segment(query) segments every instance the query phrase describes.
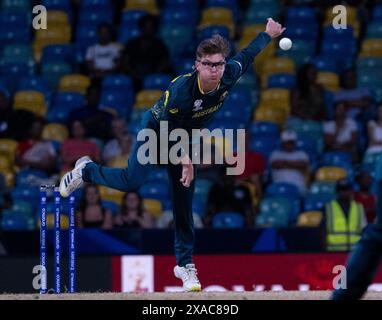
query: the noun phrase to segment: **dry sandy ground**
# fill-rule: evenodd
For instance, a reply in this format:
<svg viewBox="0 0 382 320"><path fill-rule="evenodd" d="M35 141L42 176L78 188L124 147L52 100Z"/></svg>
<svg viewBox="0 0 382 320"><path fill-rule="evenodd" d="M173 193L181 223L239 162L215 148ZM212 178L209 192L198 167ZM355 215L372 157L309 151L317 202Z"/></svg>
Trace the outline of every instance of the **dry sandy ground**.
<svg viewBox="0 0 382 320"><path fill-rule="evenodd" d="M211 292L189 293L167 293L163 292L149 293L87 293L65 294L56 295L52 294L38 295L40 294L0 294L0 300L327 300L330 295L330 291L310 291L306 292L296 291L291 291L275 292L270 291L266 292ZM367 300L382 300L382 292L368 292L364 298Z"/></svg>

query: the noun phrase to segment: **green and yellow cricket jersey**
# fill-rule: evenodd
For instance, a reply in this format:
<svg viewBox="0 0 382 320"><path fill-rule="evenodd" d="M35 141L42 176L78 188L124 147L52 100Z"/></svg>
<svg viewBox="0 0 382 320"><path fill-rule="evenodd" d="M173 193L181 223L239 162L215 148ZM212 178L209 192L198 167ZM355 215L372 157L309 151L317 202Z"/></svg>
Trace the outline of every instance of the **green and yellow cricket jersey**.
<svg viewBox="0 0 382 320"><path fill-rule="evenodd" d="M267 33L262 32L245 48L227 62L226 67L219 85L214 91L208 93L204 93L200 86L198 75L197 71L177 77L173 80L163 95L156 104L152 107L151 111L155 119L159 121L168 121L170 128L196 129L205 128L212 119L215 113L220 110L224 101L228 95L228 92L245 72L252 63L256 55L270 42L271 38Z"/></svg>

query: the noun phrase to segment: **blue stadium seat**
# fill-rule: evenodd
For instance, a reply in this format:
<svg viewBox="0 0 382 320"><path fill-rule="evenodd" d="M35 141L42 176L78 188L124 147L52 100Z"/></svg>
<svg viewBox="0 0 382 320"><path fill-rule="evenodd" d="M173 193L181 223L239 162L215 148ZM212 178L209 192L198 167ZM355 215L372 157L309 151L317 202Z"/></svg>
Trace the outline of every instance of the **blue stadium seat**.
<svg viewBox="0 0 382 320"><path fill-rule="evenodd" d="M116 111L120 117L125 118L129 118L131 114L132 108L134 101L134 94L132 90L128 91L121 91L119 88L111 89L112 88L102 91L100 103L99 108L102 109L112 109Z"/></svg>
<svg viewBox="0 0 382 320"><path fill-rule="evenodd" d="M30 10L29 14L24 12L20 12L11 10L1 10L0 13L0 25L3 26L7 26L7 29L13 30L16 29L28 29L28 24L30 24L31 19Z"/></svg>
<svg viewBox="0 0 382 320"><path fill-rule="evenodd" d="M81 10L79 14L79 23L82 24L94 24L96 28L98 24L111 24L113 20L113 11L110 9L104 8L90 7L85 10Z"/></svg>
<svg viewBox="0 0 382 320"><path fill-rule="evenodd" d="M161 13L161 18L160 16L161 22L161 27L186 26L185 27L194 28L198 20L198 12L195 10L189 10L186 8L181 8L179 9L164 9Z"/></svg>
<svg viewBox="0 0 382 320"><path fill-rule="evenodd" d="M366 38L371 38L369 39L378 38L382 38L382 24L377 22L372 22L368 24L366 34Z"/></svg>
<svg viewBox="0 0 382 320"><path fill-rule="evenodd" d="M124 28L120 28L118 34L118 42L126 44L127 43L132 39L141 35L141 32L137 25L136 27Z"/></svg>
<svg viewBox="0 0 382 320"><path fill-rule="evenodd" d="M194 1L184 0L165 0L164 7L166 9L176 10L177 9L189 10L192 11L192 10L196 11L198 8L198 3Z"/></svg>
<svg viewBox="0 0 382 320"><path fill-rule="evenodd" d="M69 0L43 0L41 3L49 10L56 10L61 11L70 12L71 8L71 1Z"/></svg>
<svg viewBox="0 0 382 320"><path fill-rule="evenodd" d="M328 151L324 153L321 156L320 166L336 166L341 163L346 163L351 164L352 162L352 154L348 152L338 151Z"/></svg>
<svg viewBox="0 0 382 320"><path fill-rule="evenodd" d="M303 210L306 211L324 211L325 207L325 204L335 199L335 195L328 194L324 193L326 194L317 194L307 195L304 200Z"/></svg>
<svg viewBox="0 0 382 320"><path fill-rule="evenodd" d="M88 10L90 7L90 9L95 8L99 9L104 8L110 8L111 6L111 1L109 0L81 0L80 5L80 9L84 10L84 9Z"/></svg>
<svg viewBox="0 0 382 320"><path fill-rule="evenodd" d="M314 43L316 41L318 34L318 29L317 27L313 25L309 25L302 23L294 22L296 23L291 24L287 24L285 25L286 29L283 35L284 36L290 38L294 40L301 40Z"/></svg>
<svg viewBox="0 0 382 320"><path fill-rule="evenodd" d="M46 63L53 62L63 61L67 63L72 64L75 62L75 54L73 46L69 44L59 44L57 45L50 45L46 46L43 48L42 59L42 64Z"/></svg>
<svg viewBox="0 0 382 320"><path fill-rule="evenodd" d="M41 75L48 81L52 88L56 89L61 78L65 75L72 73L72 67L68 63L62 62L49 62L51 63L46 63L42 64L41 69Z"/></svg>
<svg viewBox="0 0 382 320"><path fill-rule="evenodd" d="M292 210L293 205L291 201L286 198L282 197L266 197L261 200L260 205L260 212L256 219L256 226L263 227L285 227L289 225L290 217Z"/></svg>
<svg viewBox="0 0 382 320"><path fill-rule="evenodd" d="M298 199L300 198L299 189L295 185L288 183L283 183L280 182L276 183L271 183L266 189L266 195L269 196L281 196L286 197L292 199Z"/></svg>
<svg viewBox="0 0 382 320"><path fill-rule="evenodd" d="M193 199L192 207L193 213L194 213L200 216L200 217L204 217L206 215L206 211L207 207L205 202L200 200L196 198ZM172 209L173 208L169 209L172 210Z"/></svg>
<svg viewBox="0 0 382 320"><path fill-rule="evenodd" d="M172 79L172 77L167 74L152 74L147 76L146 76L143 81L143 88L146 89L151 89L165 91L168 87Z"/></svg>
<svg viewBox="0 0 382 320"><path fill-rule="evenodd" d="M68 109L73 109L84 106L85 102L85 98L82 94L75 92L57 92L55 95L53 102L53 106L56 105L66 105Z"/></svg>
<svg viewBox="0 0 382 320"><path fill-rule="evenodd" d="M150 173L147 179L147 182L158 182L165 181L167 184L169 181L168 174L166 169L164 168L155 167Z"/></svg>
<svg viewBox="0 0 382 320"><path fill-rule="evenodd" d="M98 40L97 25L92 24L88 23L90 24L80 24L77 26L76 33L76 40L77 46L78 46L85 49L90 46L98 42Z"/></svg>
<svg viewBox="0 0 382 320"><path fill-rule="evenodd" d="M167 183L163 182L159 182L153 183L146 183L140 188L139 192L143 198L150 198L159 200L164 199L169 197L169 186Z"/></svg>
<svg viewBox="0 0 382 320"><path fill-rule="evenodd" d="M280 134L280 128L277 124L269 122L265 122L259 121L261 122L256 122L252 123L250 127L250 131L251 137L263 136L267 136L276 140L279 138Z"/></svg>
<svg viewBox="0 0 382 320"><path fill-rule="evenodd" d="M28 76L30 77L25 77L20 80L17 90L21 91L25 90L29 90L38 91L44 94L46 101L50 99L52 93L52 89L50 85L46 80L46 79L40 76Z"/></svg>
<svg viewBox="0 0 382 320"><path fill-rule="evenodd" d="M290 89L290 90L294 88L296 84L296 78L294 75L286 74L274 74L268 77L268 88L281 88Z"/></svg>
<svg viewBox="0 0 382 320"><path fill-rule="evenodd" d="M327 41L334 42L351 42L355 41L354 32L354 30L352 26L347 26L346 30L341 28L340 29L336 29L332 26L331 25L323 28L323 38L324 38L323 42Z"/></svg>
<svg viewBox="0 0 382 320"><path fill-rule="evenodd" d="M254 2L252 1L246 13L245 18L245 24L249 25L252 24L266 24L267 18L272 17L277 20L281 10L279 3L276 1L267 1L265 4L264 1L260 2Z"/></svg>
<svg viewBox="0 0 382 320"><path fill-rule="evenodd" d="M312 183L309 189L309 194L314 195L324 194L328 194L334 196L336 195L336 184L335 182L323 181L316 181Z"/></svg>
<svg viewBox="0 0 382 320"><path fill-rule="evenodd" d="M8 44L29 43L30 43L30 32L28 28L26 29L21 29L17 28L13 29L9 29L9 26L0 25L1 29L0 30L0 40L3 45Z"/></svg>
<svg viewBox="0 0 382 320"><path fill-rule="evenodd" d="M9 10L7 9L16 10L22 12L29 12L31 9L31 1L29 0L3 0L1 6L2 10L3 9Z"/></svg>
<svg viewBox="0 0 382 320"><path fill-rule="evenodd" d="M254 136L256 137L252 137L250 144L250 149L257 152L262 154L266 159L268 159L272 151L276 150L278 148L279 144L279 140L276 140L272 137L260 136L258 137Z"/></svg>
<svg viewBox="0 0 382 320"><path fill-rule="evenodd" d="M321 55L317 56L311 61L316 67L318 71L328 71L337 73L339 72L339 68L336 61L332 57L328 55Z"/></svg>
<svg viewBox="0 0 382 320"><path fill-rule="evenodd" d="M13 202L22 201L28 202L29 203L35 207L39 204L39 198L40 194L39 189L38 187L34 187L22 185L22 186L15 186L11 192L11 195Z"/></svg>
<svg viewBox="0 0 382 320"><path fill-rule="evenodd" d="M121 74L114 74L112 75L108 75L103 78L102 85L102 89L105 90L114 89L118 89L122 91L129 91L133 89L133 84L132 80L129 76Z"/></svg>
<svg viewBox="0 0 382 320"><path fill-rule="evenodd" d="M207 179L196 179L195 182L195 188L194 195L194 199L199 201L203 203L207 203L209 192L212 185L212 181Z"/></svg>
<svg viewBox="0 0 382 320"><path fill-rule="evenodd" d="M28 75L33 75L34 73L34 68L33 64L32 66L27 63L8 63L0 65L0 75L6 78L6 84L9 91L13 93L16 89L20 79Z"/></svg>
<svg viewBox="0 0 382 320"><path fill-rule="evenodd" d="M202 41L203 40L211 37L216 34L218 34L225 38L226 39L230 39L230 32L228 28L224 26L216 25L212 25L214 26L210 26L206 27L199 31L199 32L197 35L198 41Z"/></svg>
<svg viewBox="0 0 382 320"><path fill-rule="evenodd" d="M215 228L243 228L245 225L245 221L243 215L239 213L235 212L220 212L215 214L214 213L212 220L212 227Z"/></svg>
<svg viewBox="0 0 382 320"><path fill-rule="evenodd" d="M372 11L372 20L376 22L382 22L382 4L377 4Z"/></svg>
<svg viewBox="0 0 382 320"><path fill-rule="evenodd" d="M316 15L317 13L315 8L309 7L303 7L297 6L295 7L291 7L287 9L286 16L286 24L296 21L305 21L308 23L312 23L312 21L316 21L317 19Z"/></svg>
<svg viewBox="0 0 382 320"><path fill-rule="evenodd" d="M33 169L23 169L17 173L15 178L16 186L30 186L32 182L36 182L39 179L47 179L48 177L47 173L41 170Z"/></svg>
<svg viewBox="0 0 382 320"><path fill-rule="evenodd" d="M34 230L35 228L35 220L31 217L26 217L25 215L15 212L11 212L11 213L2 215L1 224L2 230L11 231L17 231Z"/></svg>
<svg viewBox="0 0 382 320"><path fill-rule="evenodd" d="M118 213L120 209L119 205L112 201L102 200L102 207L111 211L113 216L114 216Z"/></svg>
<svg viewBox="0 0 382 320"><path fill-rule="evenodd" d="M147 12L143 10L129 10L125 11L122 11L121 18L121 28L124 27L138 27L138 22L140 18L141 18L148 13Z"/></svg>
<svg viewBox="0 0 382 320"><path fill-rule="evenodd" d="M184 74L189 73L193 71L193 67L195 62L195 59L189 58L184 58L182 59L177 59L174 66L176 74Z"/></svg>
<svg viewBox="0 0 382 320"><path fill-rule="evenodd" d="M26 44L14 44L10 45L6 45L3 50L2 59L2 63L25 63L33 65L34 61L33 60L33 52L31 46Z"/></svg>

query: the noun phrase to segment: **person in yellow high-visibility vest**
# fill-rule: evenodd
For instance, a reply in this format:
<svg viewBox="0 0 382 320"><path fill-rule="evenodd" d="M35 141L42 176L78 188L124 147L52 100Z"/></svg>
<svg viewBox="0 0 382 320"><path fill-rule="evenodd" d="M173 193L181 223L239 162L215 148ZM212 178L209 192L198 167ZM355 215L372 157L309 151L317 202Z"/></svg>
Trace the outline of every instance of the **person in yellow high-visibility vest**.
<svg viewBox="0 0 382 320"><path fill-rule="evenodd" d="M325 208L326 214L325 218L326 222L326 249L329 251L350 251L359 240L361 236L362 230L366 224L366 218L363 207L361 204L353 200L352 195L352 187L350 183L347 179L342 179L337 182L336 190L337 188L337 199L334 200L326 204Z"/></svg>

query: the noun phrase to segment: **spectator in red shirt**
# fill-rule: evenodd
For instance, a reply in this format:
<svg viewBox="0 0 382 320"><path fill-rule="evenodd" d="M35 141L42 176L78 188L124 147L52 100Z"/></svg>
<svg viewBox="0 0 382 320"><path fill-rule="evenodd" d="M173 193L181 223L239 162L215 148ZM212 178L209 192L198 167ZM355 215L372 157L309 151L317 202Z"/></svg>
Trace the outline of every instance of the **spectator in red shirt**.
<svg viewBox="0 0 382 320"><path fill-rule="evenodd" d="M370 192L372 184L372 178L367 171L361 171L357 177L356 181L360 187L359 191L354 193L354 200L362 204L364 208L365 213L368 223L373 223L376 217L376 196Z"/></svg>
<svg viewBox="0 0 382 320"><path fill-rule="evenodd" d="M61 147L61 157L62 163L61 170L66 171L71 170L74 166L76 160L83 156L87 155L91 157L95 161L100 161L100 151L97 145L86 137L86 131L84 126L82 122L78 120L72 122L70 129L70 138L66 139L63 143Z"/></svg>

